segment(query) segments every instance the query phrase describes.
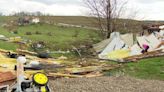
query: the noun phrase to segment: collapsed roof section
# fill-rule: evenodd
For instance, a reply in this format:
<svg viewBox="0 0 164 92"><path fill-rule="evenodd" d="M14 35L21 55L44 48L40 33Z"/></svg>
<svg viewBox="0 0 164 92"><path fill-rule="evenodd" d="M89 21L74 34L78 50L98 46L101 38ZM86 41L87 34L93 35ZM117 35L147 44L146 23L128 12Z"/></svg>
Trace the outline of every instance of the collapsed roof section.
<svg viewBox="0 0 164 92"><path fill-rule="evenodd" d="M114 61L120 60L124 58L130 57L131 56L140 55L146 52L150 52L158 50L164 50L164 47L162 43L163 43L164 39L164 30L159 30L161 31L157 32L151 34L147 36L146 35L142 36L140 36L136 37L136 41L134 41L134 37L133 34L128 34L120 35L120 33L118 32L111 33L111 38L105 40L93 46L96 52L100 54L98 54L99 59L101 59L116 60ZM133 43L136 42L138 43Z"/></svg>

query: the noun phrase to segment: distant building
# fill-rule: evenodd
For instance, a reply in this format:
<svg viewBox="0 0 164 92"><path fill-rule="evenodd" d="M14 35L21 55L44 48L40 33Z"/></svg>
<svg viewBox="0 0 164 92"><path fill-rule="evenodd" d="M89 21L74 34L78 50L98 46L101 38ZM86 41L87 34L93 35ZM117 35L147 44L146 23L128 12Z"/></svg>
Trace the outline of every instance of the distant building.
<svg viewBox="0 0 164 92"><path fill-rule="evenodd" d="M20 17L18 20L18 24L21 25L27 25L33 23L35 24L40 23L40 19L37 17L31 18L27 16L25 17Z"/></svg>
<svg viewBox="0 0 164 92"><path fill-rule="evenodd" d="M30 17L20 17L18 20L18 24L21 25L26 25L30 23Z"/></svg>
<svg viewBox="0 0 164 92"><path fill-rule="evenodd" d="M35 24L40 23L40 19L38 18L33 18L31 22Z"/></svg>

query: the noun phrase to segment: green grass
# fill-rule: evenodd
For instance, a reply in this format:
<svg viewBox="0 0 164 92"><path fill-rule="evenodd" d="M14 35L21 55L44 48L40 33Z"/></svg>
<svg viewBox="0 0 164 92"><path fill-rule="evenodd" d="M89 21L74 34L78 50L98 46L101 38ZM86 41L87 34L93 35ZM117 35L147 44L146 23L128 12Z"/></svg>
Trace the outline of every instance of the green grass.
<svg viewBox="0 0 164 92"><path fill-rule="evenodd" d="M47 48L51 49L52 50L57 50L62 49L64 50L72 48L72 45L79 46L80 44L87 43L91 42L91 41L95 43L101 40L100 36L98 35L97 31L93 30L89 30L81 28L77 28L69 27L70 28L64 27L60 27L52 25L44 24L37 24L39 25L34 25L22 26L18 27L17 32L18 30L18 34L14 34L1 27L0 28L0 32L1 34L6 36L9 37L21 36L22 38L32 40L34 42L39 41L43 41L47 44ZM30 32L33 34L31 35L26 35L26 32ZM36 34L36 30L37 31L42 34ZM47 35L50 34L51 34L51 36Z"/></svg>
<svg viewBox="0 0 164 92"><path fill-rule="evenodd" d="M109 75L114 75L119 73L135 77L143 79L153 79L160 80L164 80L164 57L159 57L155 58L145 59L139 61L136 63L132 62L134 63L129 63L125 64L122 68L114 70L114 71L107 72L106 74Z"/></svg>
<svg viewBox="0 0 164 92"><path fill-rule="evenodd" d="M10 17L12 16L0 16L0 25L4 24L4 23L12 21L17 19L17 17L12 17L14 16Z"/></svg>
<svg viewBox="0 0 164 92"><path fill-rule="evenodd" d="M0 41L0 49L10 50L15 51L16 51L16 50L18 47L18 45L14 43L7 42L3 41ZM15 35L9 32L5 29L1 27L0 28L0 35L5 35L7 37L14 37L18 35Z"/></svg>
<svg viewBox="0 0 164 92"><path fill-rule="evenodd" d="M151 79L157 79L164 80L164 57L159 57L161 58L155 58L142 60L137 63L131 63L127 64L126 68L127 67L126 69L125 67L125 72L130 75L135 76L140 78Z"/></svg>
<svg viewBox="0 0 164 92"><path fill-rule="evenodd" d="M67 28L54 26L54 25L43 24L41 25L31 25L29 26L19 27L18 31L18 35L24 37L26 39L31 39L33 41L43 41L48 44L48 47L54 49L52 48L57 49L69 49L73 43L78 42L79 44L84 41L96 40L100 39L100 38L96 32L97 31L92 30L88 30L80 28ZM30 32L33 34L31 35L26 35L26 32ZM36 31L40 32L42 34L36 34L35 35ZM51 35L50 37L48 34L49 32ZM77 36L74 35L78 34L77 35ZM90 38L91 37L93 38Z"/></svg>
<svg viewBox="0 0 164 92"><path fill-rule="evenodd" d="M59 23L63 23L77 25L92 27L96 27L99 28L99 26L96 20L95 21L95 17L79 16L39 16L39 17L41 20L41 22L48 22L54 24ZM142 27L140 26L147 24L155 24L153 23L162 24L164 23L163 21L141 21L126 19L119 19L118 21L117 19L116 26L117 30L115 31L118 31L122 33L133 32L133 33L140 32L142 31ZM3 23L9 22L15 20L16 20L20 17L14 16L0 16L0 24L5 24Z"/></svg>
<svg viewBox="0 0 164 92"><path fill-rule="evenodd" d="M5 41L0 41L0 49L10 50L15 51L16 51L16 50L18 47L18 45L14 43L4 42Z"/></svg>
<svg viewBox="0 0 164 92"><path fill-rule="evenodd" d="M2 27L0 27L0 34L5 36L8 37L14 37L19 36L14 34L13 34L4 28Z"/></svg>

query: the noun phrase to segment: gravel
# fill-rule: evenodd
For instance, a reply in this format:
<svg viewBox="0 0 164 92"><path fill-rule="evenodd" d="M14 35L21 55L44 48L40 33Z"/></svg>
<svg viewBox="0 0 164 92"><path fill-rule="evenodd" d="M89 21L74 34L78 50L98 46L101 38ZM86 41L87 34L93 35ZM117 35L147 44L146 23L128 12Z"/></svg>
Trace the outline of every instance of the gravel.
<svg viewBox="0 0 164 92"><path fill-rule="evenodd" d="M122 76L120 77L105 77L87 78L83 78L65 79L65 78L53 80L50 81L50 85L52 92L164 92L164 81L152 80L144 80L128 77Z"/></svg>

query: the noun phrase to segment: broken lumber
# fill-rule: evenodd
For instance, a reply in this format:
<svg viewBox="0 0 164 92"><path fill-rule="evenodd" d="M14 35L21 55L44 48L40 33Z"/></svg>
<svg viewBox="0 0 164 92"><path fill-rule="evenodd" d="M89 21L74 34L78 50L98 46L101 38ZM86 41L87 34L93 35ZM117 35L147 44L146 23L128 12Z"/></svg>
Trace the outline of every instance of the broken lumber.
<svg viewBox="0 0 164 92"><path fill-rule="evenodd" d="M103 76L103 74L99 72L95 72L97 73L90 73L86 75L83 76L87 78L98 77Z"/></svg>
<svg viewBox="0 0 164 92"><path fill-rule="evenodd" d="M76 75L67 74L57 73L50 73L49 72L48 77L63 77L76 78L82 78L84 76Z"/></svg>
<svg viewBox="0 0 164 92"><path fill-rule="evenodd" d="M20 53L23 54L33 55L37 55L37 53L26 50L17 49L17 51L20 55Z"/></svg>
<svg viewBox="0 0 164 92"><path fill-rule="evenodd" d="M94 72L101 71L111 70L117 68L121 66L119 65L114 65L110 66L106 65L108 66L90 66L86 67L74 68L67 68L64 70L71 74L82 74Z"/></svg>
<svg viewBox="0 0 164 92"><path fill-rule="evenodd" d="M104 75L99 72L95 72L97 73L91 73L84 75L77 75L73 74L75 75L71 74L67 74L57 73L50 73L49 72L48 77L63 77L76 78L80 78L84 77L88 78L97 77L103 76Z"/></svg>
<svg viewBox="0 0 164 92"><path fill-rule="evenodd" d="M0 72L0 83L10 81L16 79L16 75L15 75L11 72Z"/></svg>
<svg viewBox="0 0 164 92"><path fill-rule="evenodd" d="M156 51L148 52L141 55L137 55L129 57L123 59L124 62L134 62L139 60L148 58L157 57L164 56L164 52L161 51L163 50L158 50Z"/></svg>

